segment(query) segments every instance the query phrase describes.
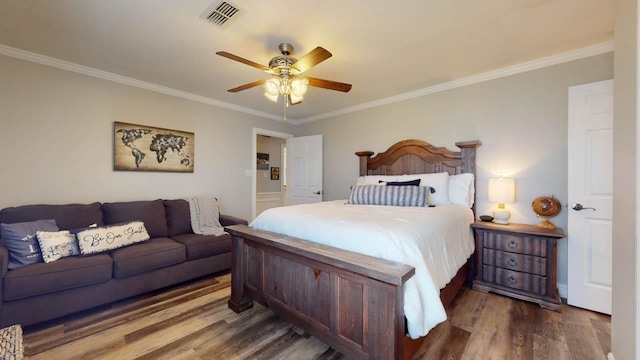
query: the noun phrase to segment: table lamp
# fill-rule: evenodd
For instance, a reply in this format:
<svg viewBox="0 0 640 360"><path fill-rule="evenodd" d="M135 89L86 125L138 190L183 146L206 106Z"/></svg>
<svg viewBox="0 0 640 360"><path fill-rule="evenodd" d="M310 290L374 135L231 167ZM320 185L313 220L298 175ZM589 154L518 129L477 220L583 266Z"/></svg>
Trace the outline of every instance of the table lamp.
<svg viewBox="0 0 640 360"><path fill-rule="evenodd" d="M515 202L515 179L508 179L500 178L498 179L489 179L488 197L489 201L498 203L497 209L493 211L494 222L498 224L509 224L510 212L505 209L504 203Z"/></svg>

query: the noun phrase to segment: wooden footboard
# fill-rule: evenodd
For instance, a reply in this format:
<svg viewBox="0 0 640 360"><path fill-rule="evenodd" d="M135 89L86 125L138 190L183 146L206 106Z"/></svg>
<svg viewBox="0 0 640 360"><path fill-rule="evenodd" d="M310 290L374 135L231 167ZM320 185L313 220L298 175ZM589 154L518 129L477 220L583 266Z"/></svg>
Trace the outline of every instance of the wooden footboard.
<svg viewBox="0 0 640 360"><path fill-rule="evenodd" d="M416 272L413 267L270 232L258 230L242 225L236 225L225 228L232 236L232 286L229 307L237 313L252 307L254 299L268 307L282 317L302 328L350 358L359 359L403 359L405 347L405 325L403 311L403 284Z"/></svg>

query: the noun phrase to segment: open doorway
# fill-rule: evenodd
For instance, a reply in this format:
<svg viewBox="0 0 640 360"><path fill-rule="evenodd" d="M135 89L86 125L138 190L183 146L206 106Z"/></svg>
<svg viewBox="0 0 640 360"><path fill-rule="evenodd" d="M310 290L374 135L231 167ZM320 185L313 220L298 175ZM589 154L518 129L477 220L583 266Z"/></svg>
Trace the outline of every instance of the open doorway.
<svg viewBox="0 0 640 360"><path fill-rule="evenodd" d="M252 219L256 217L259 213L269 208L283 205L283 199L286 199L286 162L285 158L286 150L286 140L293 137L293 134L282 133L269 130L253 128L253 139L252 164L257 164L252 166Z"/></svg>

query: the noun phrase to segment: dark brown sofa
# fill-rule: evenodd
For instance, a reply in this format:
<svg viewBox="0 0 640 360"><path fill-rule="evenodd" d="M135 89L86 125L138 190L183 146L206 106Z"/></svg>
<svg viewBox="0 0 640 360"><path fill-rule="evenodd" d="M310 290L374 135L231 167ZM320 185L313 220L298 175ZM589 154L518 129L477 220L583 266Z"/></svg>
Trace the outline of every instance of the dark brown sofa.
<svg viewBox="0 0 640 360"><path fill-rule="evenodd" d="M132 221L143 221L151 239L146 241L95 255L66 257L49 263L40 262L8 270L9 255L4 243L0 238L0 327L17 324L26 326L52 319L115 301L229 269L231 262L231 242L228 233L221 236L193 234L191 227L189 205L186 200L156 200L129 202L55 205L30 205L0 209L0 223L13 223L33 221L43 219L55 219L60 230L83 228L95 223L99 226ZM248 224L245 220L220 214L221 225Z"/></svg>

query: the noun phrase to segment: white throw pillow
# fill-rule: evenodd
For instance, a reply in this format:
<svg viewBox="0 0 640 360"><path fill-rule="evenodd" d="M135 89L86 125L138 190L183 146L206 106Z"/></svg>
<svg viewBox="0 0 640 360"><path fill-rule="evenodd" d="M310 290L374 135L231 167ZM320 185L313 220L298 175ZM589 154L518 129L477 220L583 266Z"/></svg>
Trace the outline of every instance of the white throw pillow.
<svg viewBox="0 0 640 360"><path fill-rule="evenodd" d="M462 174L449 176L449 200L454 204L458 204L468 206L470 209L474 203L475 192L474 183L474 175L470 173L464 173Z"/></svg>
<svg viewBox="0 0 640 360"><path fill-rule="evenodd" d="M401 175L397 181L407 181L416 179L420 179L420 186L429 186L435 189L434 193L430 194L430 205L443 205L450 204L448 187L449 179L449 174L446 172L439 173L423 174Z"/></svg>
<svg viewBox="0 0 640 360"><path fill-rule="evenodd" d="M394 175L371 175L367 176L364 176L364 183L362 184L356 184L359 185L386 185L382 183L384 183L388 182L399 181L400 176Z"/></svg>
<svg viewBox="0 0 640 360"><path fill-rule="evenodd" d="M149 240L150 237L142 221L135 221L129 223L112 225L108 226L92 228L88 228L78 233L77 238L81 254L84 255L98 253L111 250L143 241Z"/></svg>
<svg viewBox="0 0 640 360"><path fill-rule="evenodd" d="M63 231L54 232L46 231L37 231L36 235L41 251L44 262L47 263L57 260L63 257L78 255L79 251L76 236L67 230Z"/></svg>

